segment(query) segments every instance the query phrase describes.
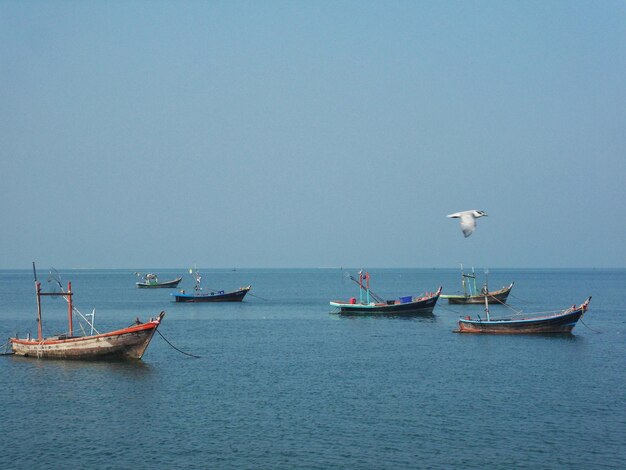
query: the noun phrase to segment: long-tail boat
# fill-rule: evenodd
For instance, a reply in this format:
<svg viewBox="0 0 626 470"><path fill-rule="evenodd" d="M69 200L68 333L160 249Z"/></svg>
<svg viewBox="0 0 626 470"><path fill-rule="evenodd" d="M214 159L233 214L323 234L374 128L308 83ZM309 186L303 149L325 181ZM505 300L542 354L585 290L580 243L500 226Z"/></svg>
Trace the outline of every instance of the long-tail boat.
<svg viewBox="0 0 626 470"><path fill-rule="evenodd" d="M330 302L330 306L337 310L337 313L345 315L388 315L392 316L409 315L431 315L441 293L441 286L433 293L426 293L420 296L406 296L391 300L384 300L370 290L370 276L368 272L364 273L360 271L358 280L354 277L350 275L350 279L359 285L359 300L353 297L346 302L338 300Z"/></svg>
<svg viewBox="0 0 626 470"><path fill-rule="evenodd" d="M448 299L448 304L482 304L484 301L484 293L479 293L476 286L476 277L473 267L471 274L463 272L463 268L461 265L461 271L463 294L442 294L441 299ZM489 304L501 304L506 303L510 292L514 285L514 281L511 284L495 291L487 291L487 298Z"/></svg>
<svg viewBox="0 0 626 470"><path fill-rule="evenodd" d="M588 309L591 296L578 306L574 305L566 309L555 312L547 312L532 314L528 316L501 318L494 319L490 317L488 301L485 295L485 319L480 318L472 319L468 316L458 320L458 329L454 332L464 333L507 334L530 334L553 333L571 333L578 321Z"/></svg>
<svg viewBox="0 0 626 470"><path fill-rule="evenodd" d="M37 338L21 338L15 337L9 339L13 354L21 356L39 358L98 360L119 359L141 359L165 314L164 310L155 318L143 323L137 319L131 326L110 332L100 333L94 327L94 313L91 314L91 321L73 305L73 293L70 281L65 290L61 288L61 292L41 292L41 284L37 281L35 273L35 286L37 301L37 317L38 327ZM55 336L43 337L41 298L44 296L62 296L68 302L68 321L69 327L67 332ZM79 315L87 324L90 330L88 335L81 324L84 335L77 335L74 329L73 318L75 314Z"/></svg>
<svg viewBox="0 0 626 470"><path fill-rule="evenodd" d="M247 293L251 290L251 286L246 286L230 292L220 291L203 292L201 293L197 292L187 293L184 290L180 292L170 293L170 295L174 297L176 302L241 302Z"/></svg>
<svg viewBox="0 0 626 470"><path fill-rule="evenodd" d="M139 276L142 276L143 281L136 282L136 286L139 288L176 288L181 281L182 280L182 276L172 280L164 281L159 281L158 275L150 273L143 275L140 273L135 273Z"/></svg>
<svg viewBox="0 0 626 470"><path fill-rule="evenodd" d="M201 285L201 276L197 269L194 271L190 268L190 274L193 274L195 278L195 284L193 292L187 292L184 290L170 293L174 298L176 302L182 302L186 303L197 302L241 302L251 289L250 285L228 292L216 289L205 292Z"/></svg>

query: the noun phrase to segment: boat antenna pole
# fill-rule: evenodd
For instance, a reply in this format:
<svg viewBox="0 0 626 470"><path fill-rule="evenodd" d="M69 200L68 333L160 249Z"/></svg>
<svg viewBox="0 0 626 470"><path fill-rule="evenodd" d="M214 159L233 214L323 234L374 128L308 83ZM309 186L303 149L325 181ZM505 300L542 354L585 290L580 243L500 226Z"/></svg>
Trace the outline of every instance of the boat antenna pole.
<svg viewBox="0 0 626 470"><path fill-rule="evenodd" d="M189 272L189 273L194 275L195 280L195 284L194 289L196 291L200 291L201 289L200 285L201 277L200 273L198 272L197 267L195 264L193 270L190 267Z"/></svg>
<svg viewBox="0 0 626 470"><path fill-rule="evenodd" d="M41 296L40 298L41 293L40 291L41 287L39 282L35 281L36 292L37 300L37 311L38 341L43 341L42 321L41 302Z"/></svg>
<svg viewBox="0 0 626 470"><path fill-rule="evenodd" d="M474 296L477 293L476 280L475 270L473 266L472 268L472 275L474 287Z"/></svg>
<svg viewBox="0 0 626 470"><path fill-rule="evenodd" d="M370 303L370 282L369 284L370 277L368 272L367 271L365 275L366 281L366 290L367 298L366 298L368 306Z"/></svg>
<svg viewBox="0 0 626 470"><path fill-rule="evenodd" d="M38 337L38 341L42 341L43 337L42 328L41 301L40 294L40 284L37 280L37 277L35 264L34 260L32 263L33 271L37 302L37 321Z"/></svg>
<svg viewBox="0 0 626 470"><path fill-rule="evenodd" d="M73 295L72 293L71 282L68 281L68 287L67 298L66 296L68 303L68 317L69 333L69 337L73 337L73 300L72 302ZM92 323L92 327L93 329L93 325Z"/></svg>
<svg viewBox="0 0 626 470"><path fill-rule="evenodd" d="M490 321L489 311L488 300L488 288L486 282L485 285L483 287L482 292L484 296L485 302L485 310L487 321Z"/></svg>
<svg viewBox="0 0 626 470"><path fill-rule="evenodd" d="M359 271L359 303L362 304L363 302L363 275L362 271Z"/></svg>
<svg viewBox="0 0 626 470"><path fill-rule="evenodd" d="M462 263L460 264L461 268L462 282L462 286L465 297L467 297L468 296L467 291L465 275L463 269L463 265Z"/></svg>

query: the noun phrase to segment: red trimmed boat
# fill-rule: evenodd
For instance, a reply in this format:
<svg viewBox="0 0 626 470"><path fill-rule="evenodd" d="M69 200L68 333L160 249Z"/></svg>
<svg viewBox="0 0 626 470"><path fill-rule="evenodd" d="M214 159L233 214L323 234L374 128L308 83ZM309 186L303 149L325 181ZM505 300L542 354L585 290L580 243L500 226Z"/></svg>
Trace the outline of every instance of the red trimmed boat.
<svg viewBox="0 0 626 470"><path fill-rule="evenodd" d="M588 309L591 298L590 296L579 306L574 305L568 309L548 314L536 314L531 316L503 318L494 319L490 318L488 306L485 300L486 310L486 319L478 318L472 320L469 316L458 321L458 329L454 332L463 333L510 334L531 334L554 333L570 333L576 325L578 321Z"/></svg>
<svg viewBox="0 0 626 470"><path fill-rule="evenodd" d="M336 300L330 302L330 306L337 309L337 313L345 315L388 315L392 316L409 315L431 315L436 305L438 299L441 293L441 287L434 293L427 293L420 296L407 296L392 300L385 300L373 293L370 289L370 274L360 272L358 280L350 275L350 279L359 285L359 299L351 298L348 302Z"/></svg>
<svg viewBox="0 0 626 470"><path fill-rule="evenodd" d="M35 280L38 313L37 311L38 333L36 338L9 338L13 354L21 356L39 358L68 359L97 360L122 359L129 359L140 360L144 354L152 338L165 315L163 310L156 318L143 323L138 320L131 326L102 334L96 330L93 324L93 312L91 321L73 306L72 298L74 294L71 289L71 282L66 291L46 293L41 292L41 284ZM41 296L63 296L68 304L68 318L69 328L67 333L49 337L43 338ZM89 335L80 336L74 334L73 321L73 314L80 315L92 330Z"/></svg>

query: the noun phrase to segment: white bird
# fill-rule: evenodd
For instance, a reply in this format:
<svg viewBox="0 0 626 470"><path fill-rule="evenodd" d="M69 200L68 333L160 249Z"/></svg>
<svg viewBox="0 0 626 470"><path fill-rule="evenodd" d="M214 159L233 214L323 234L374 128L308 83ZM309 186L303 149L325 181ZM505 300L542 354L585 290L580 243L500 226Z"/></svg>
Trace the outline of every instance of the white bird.
<svg viewBox="0 0 626 470"><path fill-rule="evenodd" d="M465 211L454 213L447 216L449 218L460 218L461 229L463 233L466 238L470 236L474 232L476 225L476 219L488 215L483 211L474 210Z"/></svg>

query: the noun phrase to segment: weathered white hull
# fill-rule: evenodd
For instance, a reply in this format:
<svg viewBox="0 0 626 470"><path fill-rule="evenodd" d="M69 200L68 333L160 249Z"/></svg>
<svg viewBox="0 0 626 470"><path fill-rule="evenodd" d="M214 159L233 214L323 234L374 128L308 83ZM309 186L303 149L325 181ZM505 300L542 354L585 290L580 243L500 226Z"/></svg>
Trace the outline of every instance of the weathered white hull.
<svg viewBox="0 0 626 470"><path fill-rule="evenodd" d="M63 337L46 338L42 341L13 338L10 340L14 354L27 357L65 359L141 359L160 323L166 312L161 312L157 319L112 332L92 336L67 338Z"/></svg>

